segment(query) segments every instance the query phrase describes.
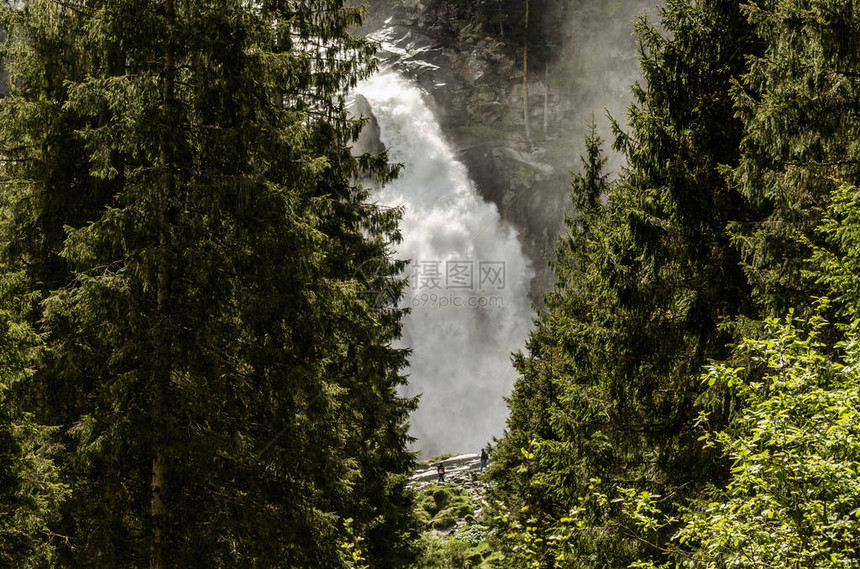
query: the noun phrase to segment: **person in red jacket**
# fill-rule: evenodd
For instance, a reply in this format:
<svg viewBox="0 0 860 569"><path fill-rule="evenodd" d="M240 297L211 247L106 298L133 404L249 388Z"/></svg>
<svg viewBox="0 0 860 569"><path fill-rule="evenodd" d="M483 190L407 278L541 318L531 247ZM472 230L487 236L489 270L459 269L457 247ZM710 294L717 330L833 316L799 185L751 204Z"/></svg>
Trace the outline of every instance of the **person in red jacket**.
<svg viewBox="0 0 860 569"><path fill-rule="evenodd" d="M438 480L440 482L444 482L445 473L445 469L443 463L440 462L437 466Z"/></svg>

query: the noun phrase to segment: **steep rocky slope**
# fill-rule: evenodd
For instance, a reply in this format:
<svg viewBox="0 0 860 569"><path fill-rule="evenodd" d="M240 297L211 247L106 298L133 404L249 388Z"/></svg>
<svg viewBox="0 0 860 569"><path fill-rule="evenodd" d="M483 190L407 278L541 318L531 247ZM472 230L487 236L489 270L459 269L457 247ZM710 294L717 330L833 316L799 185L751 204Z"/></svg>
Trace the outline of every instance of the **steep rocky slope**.
<svg viewBox="0 0 860 569"><path fill-rule="evenodd" d="M636 75L636 55L631 23L635 15L651 4L642 0L558 0L551 16L565 22L565 37L547 67L530 73L528 91L532 140L526 139L523 117L523 70L496 36L464 21L441 27L433 0L374 0L362 32L382 42L382 67L394 69L415 79L432 100L441 123L484 198L496 204L504 218L519 230L522 242L536 269L532 295L535 301L552 280L545 261L563 219L569 184L569 169L576 167L585 125L595 116L602 132L608 133L608 122L603 117L605 107L618 117L629 100L629 86Z"/></svg>

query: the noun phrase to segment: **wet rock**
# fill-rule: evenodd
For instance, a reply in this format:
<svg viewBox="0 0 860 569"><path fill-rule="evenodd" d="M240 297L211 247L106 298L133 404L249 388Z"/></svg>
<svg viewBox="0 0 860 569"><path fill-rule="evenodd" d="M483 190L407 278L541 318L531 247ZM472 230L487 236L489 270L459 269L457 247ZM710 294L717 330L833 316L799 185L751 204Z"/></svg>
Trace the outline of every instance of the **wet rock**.
<svg viewBox="0 0 860 569"><path fill-rule="evenodd" d="M358 138L353 144L351 151L353 155L358 156L365 154L378 154L385 151L385 147L380 138L381 134L380 128L377 119L374 114L370 104L364 96L358 94L353 97L348 106L348 110L352 118L362 118L367 121L364 126Z"/></svg>

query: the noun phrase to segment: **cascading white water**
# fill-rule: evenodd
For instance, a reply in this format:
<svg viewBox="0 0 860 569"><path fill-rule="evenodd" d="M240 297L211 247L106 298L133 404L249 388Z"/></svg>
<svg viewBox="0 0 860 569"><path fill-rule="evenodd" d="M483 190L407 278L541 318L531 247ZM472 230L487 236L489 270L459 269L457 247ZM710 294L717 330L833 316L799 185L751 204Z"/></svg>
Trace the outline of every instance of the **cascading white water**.
<svg viewBox="0 0 860 569"><path fill-rule="evenodd" d="M397 180L379 189L375 199L388 206L403 206L405 211L401 226L404 237L396 256L413 260L409 272L410 287L402 303L412 309L404 324L404 344L411 349L408 395L421 393L420 406L411 418L411 432L424 456L432 456L441 452L476 452L493 436L501 434L507 412L504 397L509 394L516 375L510 362L510 352L522 348L529 330L531 313L527 290L533 273L514 230L503 222L495 205L480 198L463 164L457 160L417 85L393 73L381 73L360 84L356 90L369 101L380 126L380 137L392 160L406 166Z"/></svg>

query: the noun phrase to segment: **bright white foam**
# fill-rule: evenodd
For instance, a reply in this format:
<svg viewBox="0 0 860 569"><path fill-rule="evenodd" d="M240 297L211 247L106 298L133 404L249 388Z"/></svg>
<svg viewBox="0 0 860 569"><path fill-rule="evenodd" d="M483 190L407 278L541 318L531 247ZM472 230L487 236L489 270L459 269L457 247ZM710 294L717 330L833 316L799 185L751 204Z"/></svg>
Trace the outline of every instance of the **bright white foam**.
<svg viewBox="0 0 860 569"><path fill-rule="evenodd" d="M405 318L403 344L412 349L409 386L405 390L406 396L421 393L420 406L411 418L411 434L418 439L416 446L427 457L443 452L477 452L489 439L502 433L507 410L504 398L509 394L516 376L509 359L511 352L522 348L530 328L531 309L527 294L533 272L513 229L503 222L495 205L484 201L477 193L464 165L457 160L417 85L397 75L385 72L361 83L356 90L370 102L391 161L406 165L399 178L377 192L375 198L386 206L403 206L405 211L401 226L404 239L396 251L400 258L413 259L409 289L402 303L413 311ZM493 278L501 263L505 263L503 283ZM438 285L430 273L436 267L441 275ZM472 288L456 288L467 283L471 265Z"/></svg>

